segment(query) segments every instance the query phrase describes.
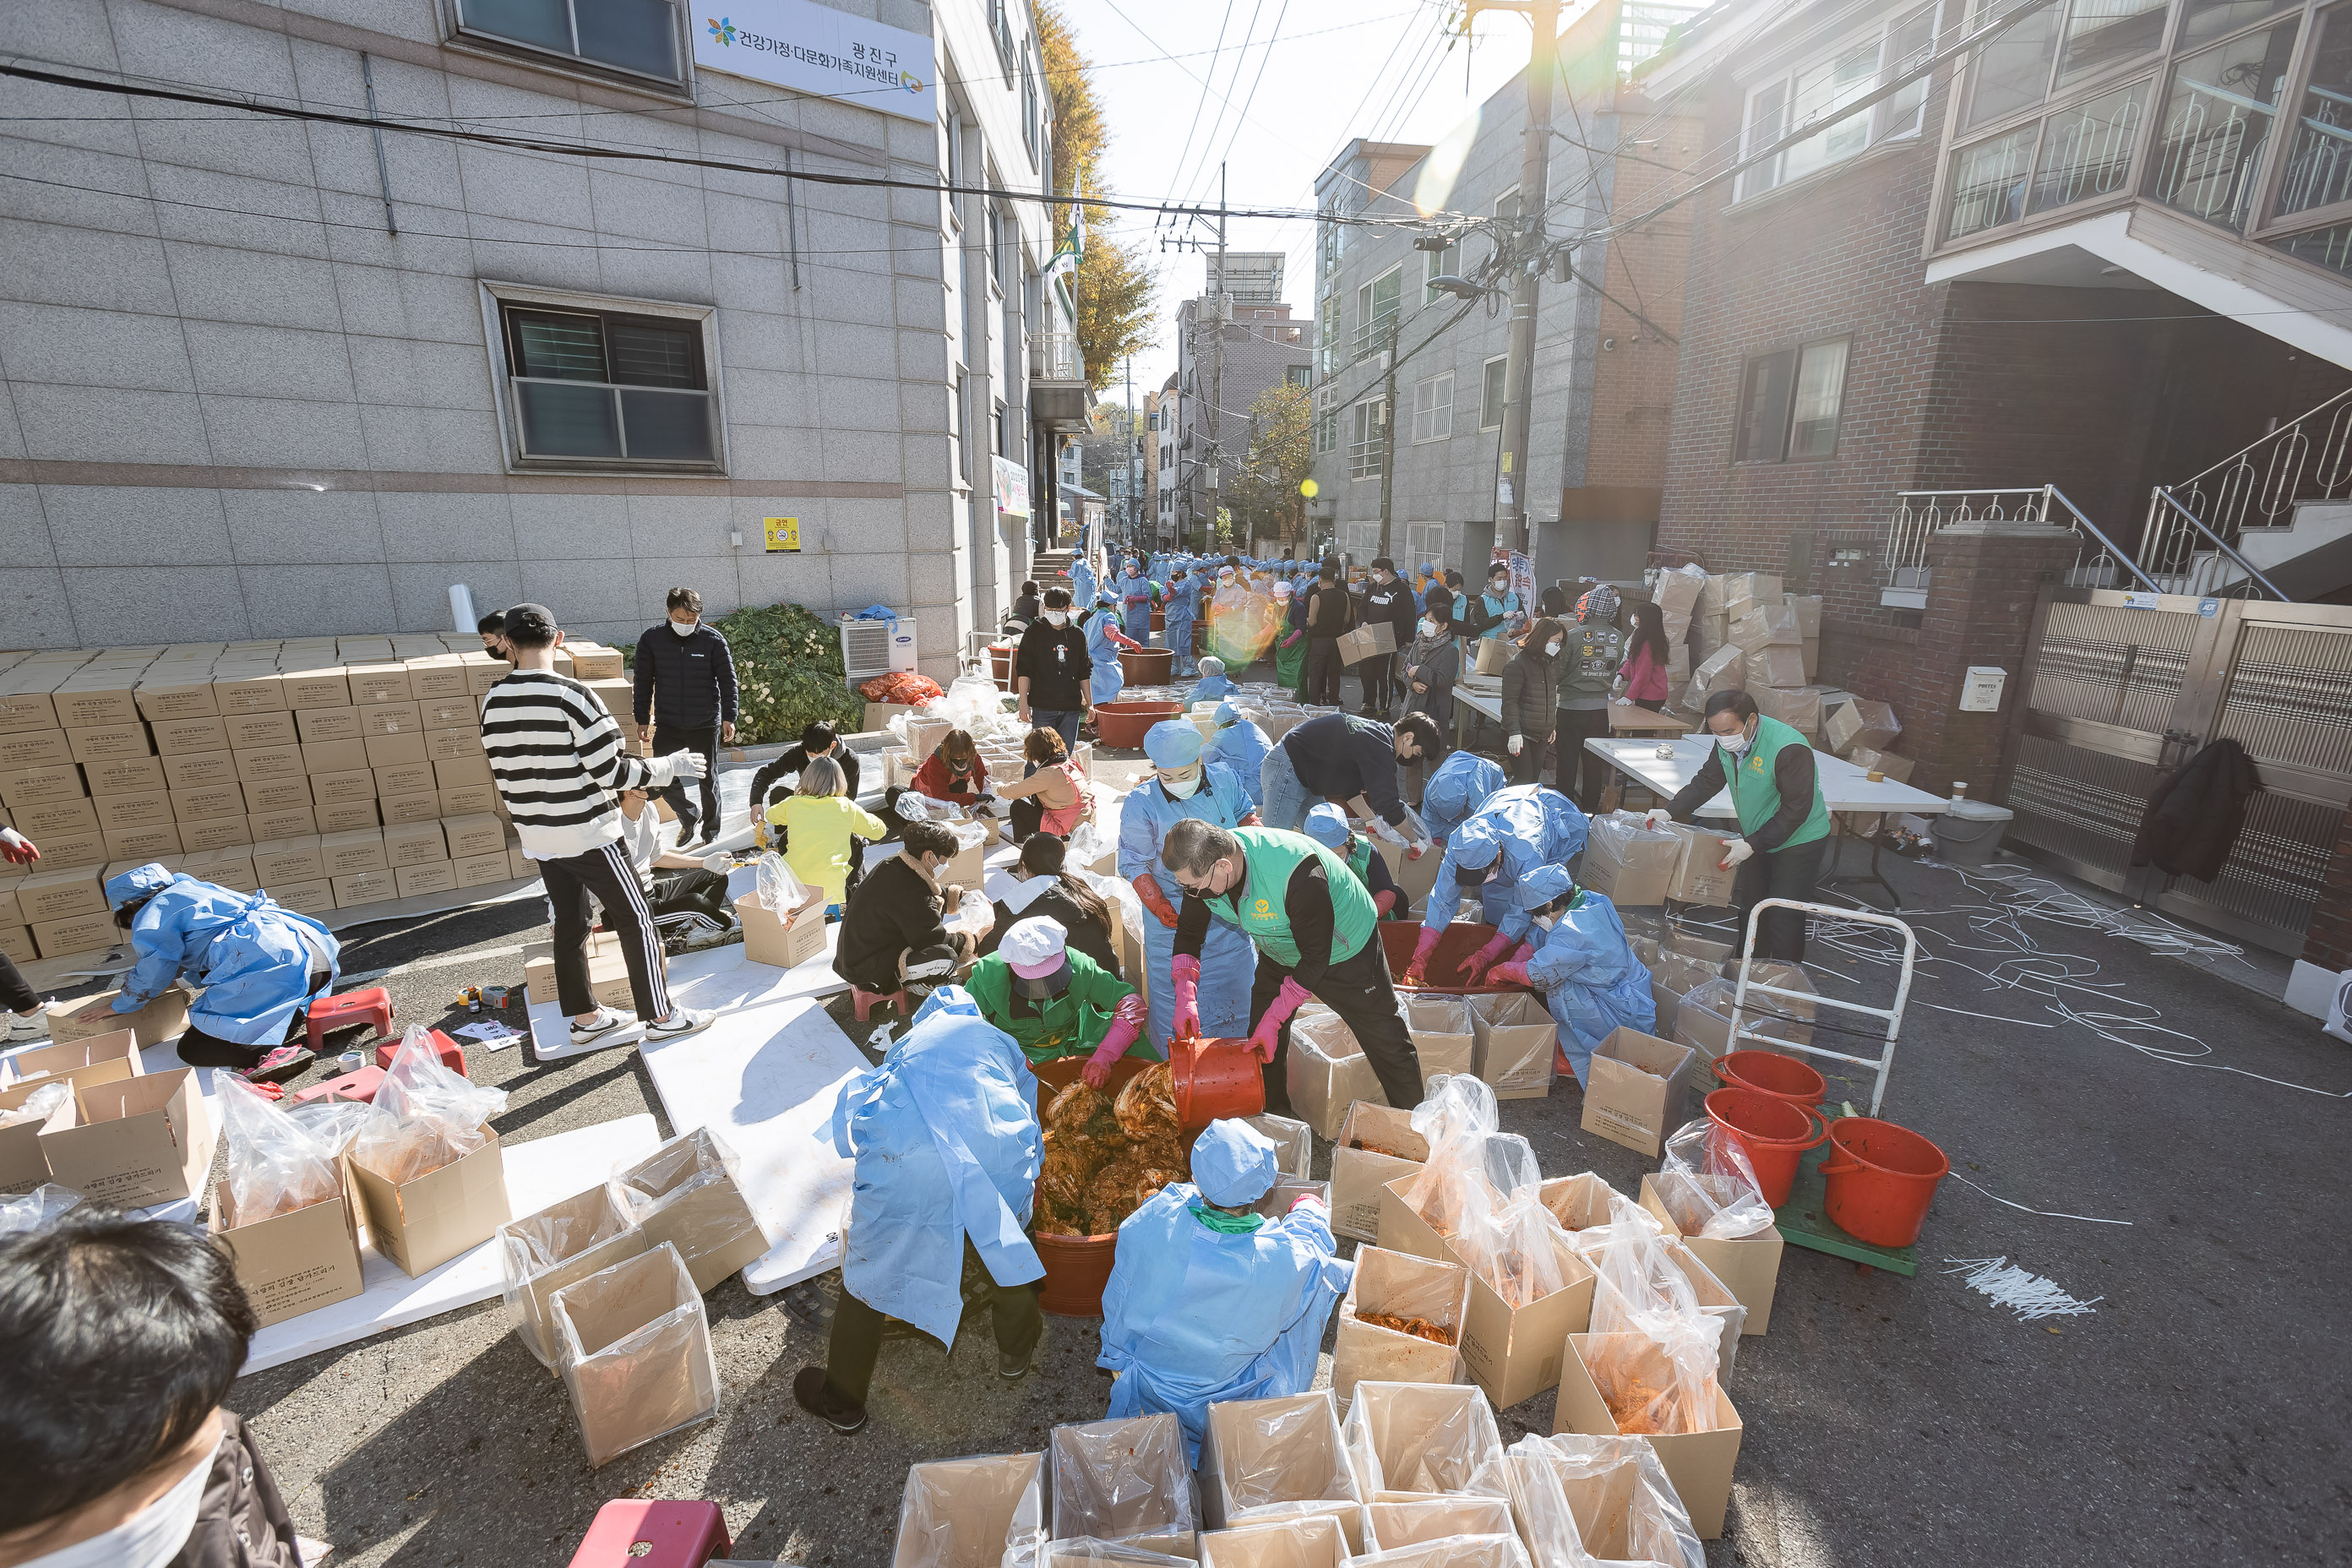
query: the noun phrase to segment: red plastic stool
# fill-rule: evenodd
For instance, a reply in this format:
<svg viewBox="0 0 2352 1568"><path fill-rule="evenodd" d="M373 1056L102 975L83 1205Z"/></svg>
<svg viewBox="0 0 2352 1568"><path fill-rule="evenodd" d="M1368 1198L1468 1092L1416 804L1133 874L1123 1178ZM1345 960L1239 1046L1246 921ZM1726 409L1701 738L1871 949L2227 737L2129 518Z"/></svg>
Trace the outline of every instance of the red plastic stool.
<svg viewBox="0 0 2352 1568"><path fill-rule="evenodd" d="M602 1506L571 1563L571 1568L698 1568L732 1551L719 1506L704 1500L623 1500L610 1501Z"/></svg>
<svg viewBox="0 0 2352 1568"><path fill-rule="evenodd" d="M386 990L378 986L315 1000L308 1009L306 1027L309 1047L315 1052L323 1050L322 1041L325 1035L371 1024L377 1035L390 1034L394 1010Z"/></svg>
<svg viewBox="0 0 2352 1568"><path fill-rule="evenodd" d="M870 1012L877 1005L895 1006L902 1017L911 1017L911 1011L906 992L903 988L894 993L885 994L871 993L853 986L853 1002L856 1021L869 1022Z"/></svg>

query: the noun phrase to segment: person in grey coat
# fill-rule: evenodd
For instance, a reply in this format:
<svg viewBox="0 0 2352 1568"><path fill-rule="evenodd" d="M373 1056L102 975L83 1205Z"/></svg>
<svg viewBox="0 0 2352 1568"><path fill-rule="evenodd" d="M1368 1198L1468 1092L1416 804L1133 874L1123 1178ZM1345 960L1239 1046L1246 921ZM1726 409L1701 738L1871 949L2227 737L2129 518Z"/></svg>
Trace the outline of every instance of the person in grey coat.
<svg viewBox="0 0 2352 1568"><path fill-rule="evenodd" d="M1565 630L1558 621L1547 618L1535 623L1516 658L1506 667L1502 677L1500 710L1510 777L1514 784L1540 783L1546 756L1557 736L1557 699L1565 647Z"/></svg>
<svg viewBox="0 0 2352 1568"><path fill-rule="evenodd" d="M1428 713L1444 733L1454 722L1454 689L1459 678L1461 664L1460 649L1451 624L1450 606L1433 606L1421 616L1408 642L1402 646L1397 658L1406 699L1405 711Z"/></svg>

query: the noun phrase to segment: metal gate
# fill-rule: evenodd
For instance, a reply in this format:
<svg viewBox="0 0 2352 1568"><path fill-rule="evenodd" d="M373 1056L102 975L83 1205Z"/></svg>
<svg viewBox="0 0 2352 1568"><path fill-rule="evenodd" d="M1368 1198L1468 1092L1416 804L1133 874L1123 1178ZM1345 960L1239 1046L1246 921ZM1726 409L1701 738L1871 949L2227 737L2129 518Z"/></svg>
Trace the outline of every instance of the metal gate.
<svg viewBox="0 0 2352 1568"><path fill-rule="evenodd" d="M2044 591L2028 652L2024 697L2009 737L2007 803L2015 813L2007 844L2092 883L2263 947L2298 956L2352 793L2352 607L2064 588ZM2132 843L2158 778L2212 740L2235 739L2258 766L2263 782L2228 861L2210 883L2129 865Z"/></svg>

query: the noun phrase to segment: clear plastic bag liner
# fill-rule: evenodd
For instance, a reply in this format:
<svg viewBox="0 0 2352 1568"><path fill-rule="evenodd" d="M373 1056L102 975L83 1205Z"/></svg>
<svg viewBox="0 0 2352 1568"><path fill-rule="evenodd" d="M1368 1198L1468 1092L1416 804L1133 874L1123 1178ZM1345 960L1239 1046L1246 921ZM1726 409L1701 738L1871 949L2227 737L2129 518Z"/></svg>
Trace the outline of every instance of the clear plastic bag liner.
<svg viewBox="0 0 2352 1568"><path fill-rule="evenodd" d="M232 1214L223 1222L230 1226L248 1226L338 1196L342 1188L334 1151L252 1085L233 1072L218 1071L212 1076L223 1122L225 1160Z"/></svg>
<svg viewBox="0 0 2352 1568"><path fill-rule="evenodd" d="M1559 1222L1533 1191L1527 1191L1475 1217L1452 1237L1453 1250L1513 1310L1527 1307L1569 1286L1573 1256Z"/></svg>
<svg viewBox="0 0 2352 1568"><path fill-rule="evenodd" d="M677 1136L657 1148L654 1153L615 1173L615 1182L634 1217L642 1218L644 1215L690 1192L723 1180L736 1180L740 1188L740 1161L729 1145L706 1126Z"/></svg>
<svg viewBox="0 0 2352 1568"><path fill-rule="evenodd" d="M1342 1433L1366 1500L1438 1494L1507 1496L1501 1464L1502 1450L1493 1409L1482 1390L1467 1385L1359 1382Z"/></svg>
<svg viewBox="0 0 2352 1568"><path fill-rule="evenodd" d="M1656 1230L1655 1221L1648 1213L1593 1173L1588 1172L1543 1184L1542 1201L1569 1237L1570 1244L1580 1249L1609 1240L1612 1226L1632 1225Z"/></svg>
<svg viewBox="0 0 2352 1568"><path fill-rule="evenodd" d="M1318 1510L1335 1503L1352 1507L1362 1500L1354 1471L1349 1463L1333 1394L1327 1388L1298 1395L1211 1405L1209 1436L1226 1525Z"/></svg>
<svg viewBox="0 0 2352 1568"><path fill-rule="evenodd" d="M1108 1541L1132 1541L1190 1555L1192 1537L1202 1526L1200 1510L1181 1423L1173 1414L1159 1413L1141 1416L1054 1427L1047 1448L1051 1501L1051 1532L1054 1538L1089 1537Z"/></svg>
<svg viewBox="0 0 2352 1568"><path fill-rule="evenodd" d="M960 1458L909 1466L898 1525L893 1568L1022 1568L1043 1560L1045 1540L1042 1453Z"/></svg>
<svg viewBox="0 0 2352 1568"><path fill-rule="evenodd" d="M806 889L779 854L769 850L755 859L756 896L761 907L772 914L787 915L798 908L806 897Z"/></svg>
<svg viewBox="0 0 2352 1568"><path fill-rule="evenodd" d="M1507 1449L1505 1464L1515 1511L1537 1568L1589 1568L1597 1563L1643 1563L1664 1568L1706 1568L1705 1550L1670 1478L1647 1438L1558 1434L1523 1436Z"/></svg>
<svg viewBox="0 0 2352 1568"><path fill-rule="evenodd" d="M1479 994L1465 999L1467 1005L1491 1026L1501 1026L1544 1024L1553 1020L1541 998L1524 991Z"/></svg>
<svg viewBox="0 0 2352 1568"><path fill-rule="evenodd" d="M1499 1124L1498 1104L1493 1088L1471 1074L1440 1075L1428 1083L1424 1100L1412 1112L1412 1127L1433 1148L1455 1132L1496 1131Z"/></svg>
<svg viewBox="0 0 2352 1568"><path fill-rule="evenodd" d="M1311 1180L1313 1136L1311 1128L1305 1121L1269 1113L1245 1118L1246 1123L1276 1144L1277 1169L1281 1175L1304 1183Z"/></svg>
<svg viewBox="0 0 2352 1568"><path fill-rule="evenodd" d="M373 1106L362 1100L330 1100L284 1106L285 1114L336 1155L345 1152L372 1113Z"/></svg>
<svg viewBox="0 0 2352 1568"><path fill-rule="evenodd" d="M383 1179L396 1184L413 1181L485 1146L487 1121L508 1107L505 1090L474 1084L438 1060L424 1026L410 1026L374 1100L372 1114L362 1125L350 1148L352 1159Z"/></svg>
<svg viewBox="0 0 2352 1568"><path fill-rule="evenodd" d="M1297 1049L1303 1041L1307 1047L1326 1060L1336 1061L1363 1055L1361 1047L1342 1017L1320 1003L1302 1005L1294 1016L1291 1026L1292 1048Z"/></svg>
<svg viewBox="0 0 2352 1568"><path fill-rule="evenodd" d="M1460 1534L1352 1558L1350 1568L1531 1568L1529 1556L1515 1533Z"/></svg>
<svg viewBox="0 0 2352 1568"><path fill-rule="evenodd" d="M1117 910L1127 937L1125 951L1139 956L1143 950L1143 912L1139 897L1131 882L1115 876L1101 876L1081 869L1066 859L1066 870L1102 897L1110 907ZM1131 982L1140 982L1140 973L1130 973L1125 977Z"/></svg>
<svg viewBox="0 0 2352 1568"><path fill-rule="evenodd" d="M1726 1037L1727 1051L1753 1047L1758 1037L1798 1040L1800 1029L1810 1039L1809 1026L1772 1015L1785 1010L1781 999L1751 992L1748 1005L1741 1011L1741 1037L1730 1040L1728 1034L1737 990L1735 982L1719 977L1706 979L1682 994L1677 1003L1678 1022L1684 1008L1710 1014L1717 1022L1717 1032Z"/></svg>
<svg viewBox="0 0 2352 1568"><path fill-rule="evenodd" d="M1701 1307L1686 1276L1668 1253L1664 1237L1653 1226L1628 1225L1586 1235L1594 1238L1583 1251L1597 1277L1590 1331L1594 1333L1633 1332L1657 1334L1674 1319L1697 1319Z"/></svg>
<svg viewBox="0 0 2352 1568"><path fill-rule="evenodd" d="M44 1231L64 1215L85 1200L79 1192L54 1183L43 1183L26 1194L0 1195L0 1235Z"/></svg>
<svg viewBox="0 0 2352 1568"><path fill-rule="evenodd" d="M1078 1564L1092 1568L1197 1568L1193 1558L1154 1552L1135 1543L1085 1538L1052 1540L1045 1548L1041 1568L1077 1568Z"/></svg>
<svg viewBox="0 0 2352 1568"><path fill-rule="evenodd" d="M1467 1035L1474 1031L1471 1016L1472 999L1453 995L1430 994L1399 998L1404 1005L1410 1028L1413 1033L1433 1033Z"/></svg>
<svg viewBox="0 0 2352 1568"><path fill-rule="evenodd" d="M1593 1331L1585 1337L1582 1351L1585 1365L1622 1434L1633 1437L1699 1433L1717 1428L1720 1321L1693 1312L1690 1316L1644 1318L1634 1331L1601 1329L1600 1294L1597 1290Z"/></svg>
<svg viewBox="0 0 2352 1568"><path fill-rule="evenodd" d="M554 1291L550 1308L561 1366L592 1466L600 1466L629 1449L717 1414L719 1385L703 1303L675 1248L664 1245Z"/></svg>
<svg viewBox="0 0 2352 1568"><path fill-rule="evenodd" d="M1093 821L1081 821L1073 829L1066 839L1066 866L1071 868L1091 867L1116 850L1116 823L1108 829Z"/></svg>
<svg viewBox="0 0 2352 1568"><path fill-rule="evenodd" d="M1686 1123L1666 1140L1655 1186L1675 1225L1685 1236L1716 1239L1736 1239L1762 1235L1773 1226L1776 1216L1764 1198L1751 1161L1738 1142L1707 1118Z"/></svg>
<svg viewBox="0 0 2352 1568"><path fill-rule="evenodd" d="M1507 1500L1485 1497L1375 1502L1366 1506L1367 1550L1374 1552L1393 1552L1405 1547L1446 1540L1451 1537L1510 1534L1515 1531Z"/></svg>
<svg viewBox="0 0 2352 1568"><path fill-rule="evenodd" d="M61 1081L34 1089L21 1105L12 1110L0 1110L0 1127L43 1121L72 1100L72 1084Z"/></svg>
<svg viewBox="0 0 2352 1568"><path fill-rule="evenodd" d="M502 1224L495 1234L501 1268L501 1295L509 1324L543 1365L555 1365L557 1350L545 1320L544 1304L549 1285L571 1283L565 1275L581 1273L580 1260L604 1243L635 1231L631 1215L609 1183L569 1197L533 1214ZM602 1260L606 1264L623 1260L618 1252ZM630 1251L642 1250L641 1238Z"/></svg>

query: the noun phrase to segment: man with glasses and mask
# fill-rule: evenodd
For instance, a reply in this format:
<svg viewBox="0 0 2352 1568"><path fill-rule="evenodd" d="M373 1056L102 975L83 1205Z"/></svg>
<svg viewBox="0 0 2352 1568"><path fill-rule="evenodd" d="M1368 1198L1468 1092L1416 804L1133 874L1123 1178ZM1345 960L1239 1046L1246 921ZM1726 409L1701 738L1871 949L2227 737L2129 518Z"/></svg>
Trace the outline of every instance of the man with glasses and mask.
<svg viewBox="0 0 2352 1568"><path fill-rule="evenodd" d="M1706 734L1714 743L1695 778L1664 806L1651 808L1647 820L1687 822L1719 790L1728 790L1741 836L1727 839L1719 868L1735 870L1732 901L1740 931L1745 931L1750 909L1767 897L1813 902L1830 848L1831 822L1811 747L1801 731L1776 719L1761 714L1746 691L1720 691L1708 696L1705 707ZM1791 963L1804 961L1807 917L1796 910L1768 910L1759 923L1753 956Z"/></svg>
<svg viewBox="0 0 2352 1568"><path fill-rule="evenodd" d="M1201 731L1189 721L1171 720L1156 724L1146 734L1143 749L1156 770L1155 778L1139 784L1121 804L1118 872L1131 881L1144 908L1143 943L1150 1004L1150 1039L1165 1053L1176 1018L1171 967L1175 953L1179 891L1160 861L1168 831L1183 820L1195 819L1223 827L1257 826L1260 821L1239 777L1225 766L1206 759ZM1205 961L1199 999L1202 1029L1209 1038L1236 1038L1247 1034L1256 952L1248 937L1236 927L1218 923L1205 931L1202 952Z"/></svg>
<svg viewBox="0 0 2352 1568"><path fill-rule="evenodd" d="M1225 828L1191 818L1170 828L1160 858L1182 892L1171 971L1177 1037L1198 1032L1202 957L1213 921L1239 928L1257 947L1258 960L1252 993L1250 1044L1263 1062L1267 1110L1288 1113L1285 1064L1291 1016L1309 998L1321 1001L1339 1016L1369 1058L1390 1105L1417 1105L1422 1094L1420 1066L1377 932L1377 911L1370 893L1328 849L1300 834L1261 827Z"/></svg>
<svg viewBox="0 0 2352 1568"><path fill-rule="evenodd" d="M1013 923L996 950L975 963L966 986L986 1020L1013 1038L1032 1065L1080 1055L1088 1058L1081 1075L1089 1085L1103 1087L1112 1064L1136 1046L1142 1033L1144 1006L1135 988L1097 965L1086 953L1068 948L1066 928L1050 918L1034 916ZM1149 1047L1135 1054L1151 1058Z"/></svg>

